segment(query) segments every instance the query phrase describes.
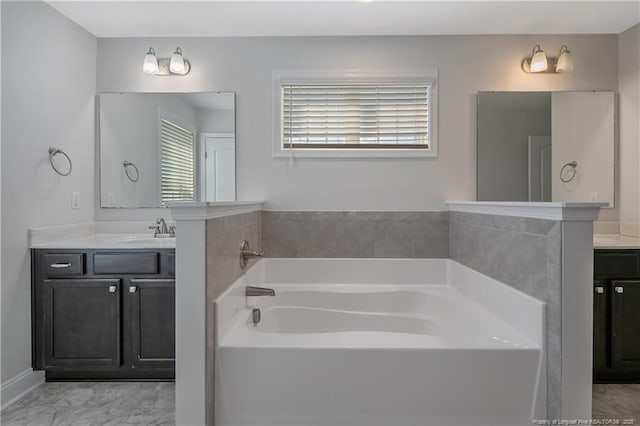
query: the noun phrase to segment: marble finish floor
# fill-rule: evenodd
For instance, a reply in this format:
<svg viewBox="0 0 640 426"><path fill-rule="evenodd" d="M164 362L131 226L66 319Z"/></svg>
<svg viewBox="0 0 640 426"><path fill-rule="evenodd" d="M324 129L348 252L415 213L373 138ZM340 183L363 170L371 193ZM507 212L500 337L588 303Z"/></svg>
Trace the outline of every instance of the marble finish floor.
<svg viewBox="0 0 640 426"><path fill-rule="evenodd" d="M614 419L619 420L621 425L627 424L640 425L640 384L599 384L593 386L593 394L592 415L594 419Z"/></svg>
<svg viewBox="0 0 640 426"><path fill-rule="evenodd" d="M147 382L66 382L64 383L46 383L10 406L0 413L0 425L5 426L88 426L175 425L175 383ZM607 384L593 386L593 419L604 419L633 420L633 424L640 424L640 384Z"/></svg>
<svg viewBox="0 0 640 426"><path fill-rule="evenodd" d="M175 383L161 382L53 382L44 384L0 412L0 425L5 426L60 426L64 425L83 426L175 425Z"/></svg>

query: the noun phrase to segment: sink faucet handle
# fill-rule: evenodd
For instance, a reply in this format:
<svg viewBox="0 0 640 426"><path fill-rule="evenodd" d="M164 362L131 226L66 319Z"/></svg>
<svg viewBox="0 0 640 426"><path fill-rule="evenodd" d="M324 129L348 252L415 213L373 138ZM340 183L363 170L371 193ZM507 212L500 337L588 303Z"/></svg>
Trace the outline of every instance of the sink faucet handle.
<svg viewBox="0 0 640 426"><path fill-rule="evenodd" d="M154 236L158 235L160 232L160 226L158 225L150 225L152 226L148 226L148 229L154 230Z"/></svg>
<svg viewBox="0 0 640 426"><path fill-rule="evenodd" d="M169 226L168 233L171 235L169 236L175 237L175 233L176 227L174 225L170 225L172 226Z"/></svg>

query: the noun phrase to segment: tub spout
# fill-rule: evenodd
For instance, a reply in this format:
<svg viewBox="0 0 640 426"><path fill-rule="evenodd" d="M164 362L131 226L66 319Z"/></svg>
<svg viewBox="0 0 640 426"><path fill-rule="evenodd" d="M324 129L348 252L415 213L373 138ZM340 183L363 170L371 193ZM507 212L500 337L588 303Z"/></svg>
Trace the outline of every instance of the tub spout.
<svg viewBox="0 0 640 426"><path fill-rule="evenodd" d="M248 296L275 296L275 291L274 289L261 287L247 286L246 288L245 295Z"/></svg>

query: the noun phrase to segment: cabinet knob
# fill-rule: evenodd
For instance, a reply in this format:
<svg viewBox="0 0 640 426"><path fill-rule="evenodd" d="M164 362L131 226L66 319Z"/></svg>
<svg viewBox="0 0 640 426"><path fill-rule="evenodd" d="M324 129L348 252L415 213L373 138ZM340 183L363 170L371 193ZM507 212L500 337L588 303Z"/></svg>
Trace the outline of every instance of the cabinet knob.
<svg viewBox="0 0 640 426"><path fill-rule="evenodd" d="M604 292L604 287L600 286L596 286L598 287L595 287L595 292L598 294L603 294Z"/></svg>
<svg viewBox="0 0 640 426"><path fill-rule="evenodd" d="M129 292L131 293L135 293L137 290L137 286L130 286L129 288Z"/></svg>
<svg viewBox="0 0 640 426"><path fill-rule="evenodd" d="M624 293L624 287L620 286L616 286L615 288L615 292L620 294Z"/></svg>
<svg viewBox="0 0 640 426"><path fill-rule="evenodd" d="M117 289L117 286L113 285L110 285L108 289L109 293L115 293Z"/></svg>

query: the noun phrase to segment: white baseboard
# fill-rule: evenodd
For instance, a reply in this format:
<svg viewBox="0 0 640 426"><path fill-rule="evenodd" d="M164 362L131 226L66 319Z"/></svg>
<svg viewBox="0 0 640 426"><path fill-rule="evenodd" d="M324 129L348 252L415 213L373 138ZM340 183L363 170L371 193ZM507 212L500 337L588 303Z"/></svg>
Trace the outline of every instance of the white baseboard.
<svg viewBox="0 0 640 426"><path fill-rule="evenodd" d="M640 222L621 222L620 225L620 234L623 235L634 237L640 237Z"/></svg>
<svg viewBox="0 0 640 426"><path fill-rule="evenodd" d="M44 371L34 371L30 368L11 379L1 384L0 389L1 409L3 410L14 402L44 383Z"/></svg>

